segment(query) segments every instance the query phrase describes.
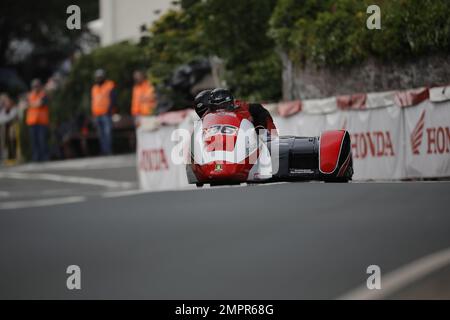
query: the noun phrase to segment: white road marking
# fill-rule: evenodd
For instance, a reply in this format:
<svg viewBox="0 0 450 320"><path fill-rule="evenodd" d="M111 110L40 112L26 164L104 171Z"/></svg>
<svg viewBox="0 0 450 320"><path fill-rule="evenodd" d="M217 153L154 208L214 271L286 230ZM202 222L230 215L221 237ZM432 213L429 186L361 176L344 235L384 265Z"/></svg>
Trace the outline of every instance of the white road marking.
<svg viewBox="0 0 450 320"><path fill-rule="evenodd" d="M44 180L57 182L92 185L105 187L110 188L130 188L134 186L134 183L130 182L126 182L109 180L95 178L81 177L61 175L52 174L44 173L36 173L14 172L0 172L0 178L20 179L31 180Z"/></svg>
<svg viewBox="0 0 450 320"><path fill-rule="evenodd" d="M57 170L75 170L98 169L106 169L130 167L136 167L136 159L135 155L126 155L122 156L117 156L101 157L67 160L53 161L41 163L32 163L15 166L5 169L5 171L12 171L19 172Z"/></svg>
<svg viewBox="0 0 450 320"><path fill-rule="evenodd" d="M381 290L369 290L365 284L360 287L355 289L339 298L345 300L370 300L387 298L388 297L399 290L408 286L430 274L450 264L450 248L426 256L410 263L381 277Z"/></svg>
<svg viewBox="0 0 450 320"><path fill-rule="evenodd" d="M194 186L188 186L181 189L176 189L156 190L152 190L136 189L120 191L111 191L103 193L102 196L104 198L113 198L129 196L144 194L152 193L165 192L171 192L190 191L194 191L201 190L202 188L198 188ZM204 188L209 189L209 187L204 187Z"/></svg>
<svg viewBox="0 0 450 320"><path fill-rule="evenodd" d="M150 193L156 192L157 191L147 190L127 190L123 191L118 191L106 192L102 194L102 197L105 198L113 198L129 196L137 195L141 194Z"/></svg>
<svg viewBox="0 0 450 320"><path fill-rule="evenodd" d="M10 195L10 192L6 191L0 191L0 197L4 198L6 197L10 197L11 193Z"/></svg>
<svg viewBox="0 0 450 320"><path fill-rule="evenodd" d="M214 190L224 188L243 188L248 186L244 183L240 185L228 185L216 186L212 187L209 185L205 185L199 188L194 185L190 185L179 189L153 190L149 190L139 189L135 190L113 191L102 193L102 197L107 198L112 198L130 196L150 193L161 192L172 192L189 191L193 191ZM271 184L255 184L251 186L266 186ZM280 182L278 183L272 183L275 184L283 184L286 182Z"/></svg>
<svg viewBox="0 0 450 320"><path fill-rule="evenodd" d="M16 201L4 202L0 203L0 210L28 208L48 206L67 204L82 202L86 200L86 198L81 196L73 196L71 197L56 198L44 199L32 200Z"/></svg>

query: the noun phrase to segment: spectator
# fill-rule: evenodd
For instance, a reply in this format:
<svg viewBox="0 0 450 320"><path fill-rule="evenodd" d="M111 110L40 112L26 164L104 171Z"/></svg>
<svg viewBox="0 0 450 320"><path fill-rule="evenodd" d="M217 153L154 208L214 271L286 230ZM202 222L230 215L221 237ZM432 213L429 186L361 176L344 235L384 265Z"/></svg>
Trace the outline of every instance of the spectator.
<svg viewBox="0 0 450 320"><path fill-rule="evenodd" d="M144 72L140 70L136 70L133 74L134 84L132 96L131 111L132 115L138 120L139 116L145 116L153 114L156 104L155 94L155 90L153 86L150 82L146 77Z"/></svg>
<svg viewBox="0 0 450 320"><path fill-rule="evenodd" d="M113 81L106 79L106 72L102 69L97 69L94 74L95 82L91 90L91 106L92 114L95 120L99 137L101 150L102 154L107 155L111 154L112 142L112 124L111 115L112 109L115 104L116 97L115 88L115 84Z"/></svg>
<svg viewBox="0 0 450 320"><path fill-rule="evenodd" d="M8 94L0 94L0 159L12 160L18 157L17 153L16 142L16 135L18 131L17 121L17 117L18 113L13 100L9 96Z"/></svg>
<svg viewBox="0 0 450 320"><path fill-rule="evenodd" d="M48 79L44 87L46 92L50 95L50 96L60 88L62 83L62 78L61 74L56 72Z"/></svg>
<svg viewBox="0 0 450 320"><path fill-rule="evenodd" d="M29 127L30 131L30 136L32 148L32 161L48 161L48 148L47 141L49 121L49 115L48 98L40 79L34 79L31 84L31 91L28 95L28 104L26 118L26 123Z"/></svg>

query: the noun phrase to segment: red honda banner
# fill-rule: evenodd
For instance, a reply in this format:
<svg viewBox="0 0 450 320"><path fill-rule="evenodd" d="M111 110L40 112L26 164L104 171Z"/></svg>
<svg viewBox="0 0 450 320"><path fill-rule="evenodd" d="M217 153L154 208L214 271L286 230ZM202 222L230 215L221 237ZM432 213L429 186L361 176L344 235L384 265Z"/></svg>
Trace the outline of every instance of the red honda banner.
<svg viewBox="0 0 450 320"><path fill-rule="evenodd" d="M450 177L450 102L432 103L434 102L426 101L418 105L404 110L406 133L405 141L406 155L405 164L407 177L413 178Z"/></svg>

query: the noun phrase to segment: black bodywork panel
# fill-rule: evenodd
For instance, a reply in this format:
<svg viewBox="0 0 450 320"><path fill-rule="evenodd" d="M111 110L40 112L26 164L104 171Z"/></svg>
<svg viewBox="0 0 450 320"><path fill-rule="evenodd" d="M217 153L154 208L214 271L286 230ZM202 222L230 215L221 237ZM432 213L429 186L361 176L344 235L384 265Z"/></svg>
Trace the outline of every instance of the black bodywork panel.
<svg viewBox="0 0 450 320"><path fill-rule="evenodd" d="M295 180L303 178L306 179L311 179L318 176L319 172L318 166L319 142L318 137L304 137L284 136L273 141L269 144L271 152L274 152L274 148L278 147L279 159L279 167L274 169L273 179L278 180Z"/></svg>

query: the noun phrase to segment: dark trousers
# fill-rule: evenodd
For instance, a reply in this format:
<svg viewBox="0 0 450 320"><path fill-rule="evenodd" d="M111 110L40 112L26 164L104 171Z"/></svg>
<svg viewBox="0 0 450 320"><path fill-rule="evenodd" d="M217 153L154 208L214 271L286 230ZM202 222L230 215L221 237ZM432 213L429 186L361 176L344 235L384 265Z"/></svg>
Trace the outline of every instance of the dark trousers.
<svg viewBox="0 0 450 320"><path fill-rule="evenodd" d="M100 144L102 154L106 155L110 155L112 152L112 123L111 116L107 115L102 115L104 116L99 116L95 118Z"/></svg>
<svg viewBox="0 0 450 320"><path fill-rule="evenodd" d="M46 161L49 159L48 150L48 143L47 139L48 133L48 127L43 125L33 125L29 127L31 144L32 148L32 161Z"/></svg>

